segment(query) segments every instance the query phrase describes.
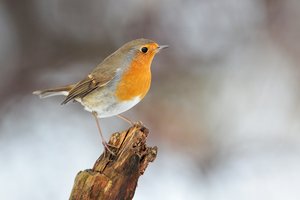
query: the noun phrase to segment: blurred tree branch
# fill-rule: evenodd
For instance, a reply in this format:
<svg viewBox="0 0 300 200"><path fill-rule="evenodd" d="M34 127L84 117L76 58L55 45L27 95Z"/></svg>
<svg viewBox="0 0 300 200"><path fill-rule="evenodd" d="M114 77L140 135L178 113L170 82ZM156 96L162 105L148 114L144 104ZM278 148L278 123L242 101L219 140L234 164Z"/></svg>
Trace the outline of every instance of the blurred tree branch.
<svg viewBox="0 0 300 200"><path fill-rule="evenodd" d="M107 200L124 199L132 199L134 195L138 179L145 171L149 163L155 160L157 153L157 147L146 147L146 141L149 130L139 124L136 124L127 130L120 133L114 133L110 139L109 144L115 153L115 155L105 152L100 156L94 165L93 169L89 169L84 171L81 171L77 174L70 198L70 200L97 200L103 199Z"/></svg>

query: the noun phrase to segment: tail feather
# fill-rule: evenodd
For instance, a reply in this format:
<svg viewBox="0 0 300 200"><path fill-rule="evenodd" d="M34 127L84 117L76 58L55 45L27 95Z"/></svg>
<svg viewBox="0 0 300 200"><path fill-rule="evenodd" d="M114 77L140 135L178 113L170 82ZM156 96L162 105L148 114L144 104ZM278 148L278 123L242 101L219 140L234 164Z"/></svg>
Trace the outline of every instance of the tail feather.
<svg viewBox="0 0 300 200"><path fill-rule="evenodd" d="M66 96L68 95L70 90L72 89L74 85L68 85L66 86L60 87L48 89L42 90L38 90L33 92L33 94L37 95L41 98L45 98L53 96L61 95Z"/></svg>

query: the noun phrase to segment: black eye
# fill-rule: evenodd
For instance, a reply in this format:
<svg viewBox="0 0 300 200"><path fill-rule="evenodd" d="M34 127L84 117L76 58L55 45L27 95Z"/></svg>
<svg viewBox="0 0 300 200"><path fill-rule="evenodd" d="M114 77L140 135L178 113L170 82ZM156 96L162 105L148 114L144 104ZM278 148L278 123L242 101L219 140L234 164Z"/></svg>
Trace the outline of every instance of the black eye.
<svg viewBox="0 0 300 200"><path fill-rule="evenodd" d="M146 47L142 47L141 50L144 54L145 53L148 51L148 48Z"/></svg>

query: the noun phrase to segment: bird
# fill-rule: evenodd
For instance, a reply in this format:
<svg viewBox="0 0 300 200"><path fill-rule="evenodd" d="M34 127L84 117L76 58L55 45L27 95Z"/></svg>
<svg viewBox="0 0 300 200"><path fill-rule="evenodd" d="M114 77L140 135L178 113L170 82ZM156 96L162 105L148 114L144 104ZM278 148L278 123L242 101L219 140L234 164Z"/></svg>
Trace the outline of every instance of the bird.
<svg viewBox="0 0 300 200"><path fill-rule="evenodd" d="M60 95L66 96L64 100L61 104L65 104L71 101L79 102L83 106L85 110L91 112L95 118L97 127L103 144L108 151L113 154L103 136L100 126L99 119L116 116L126 121L131 125L135 124L129 119L121 114L130 109L142 100L149 91L151 83L151 65L154 57L159 51L168 47L168 45L160 45L154 41L149 39L139 38L126 43L106 58L81 80L76 83L54 88L34 91L33 94L37 95L41 98L43 98Z"/></svg>

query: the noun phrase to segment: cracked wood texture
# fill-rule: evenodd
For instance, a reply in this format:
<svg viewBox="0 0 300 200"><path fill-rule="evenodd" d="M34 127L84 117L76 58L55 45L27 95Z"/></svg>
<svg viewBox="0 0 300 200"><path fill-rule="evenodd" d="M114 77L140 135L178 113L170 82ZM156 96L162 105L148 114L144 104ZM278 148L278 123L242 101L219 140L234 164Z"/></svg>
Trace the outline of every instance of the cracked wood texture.
<svg viewBox="0 0 300 200"><path fill-rule="evenodd" d="M157 147L146 147L146 141L149 130L139 123L131 127L126 131L119 133L114 133L111 137L109 142L110 150L114 151L115 156L106 151L98 158L92 169L81 171L77 174L70 197L70 200L129 200L133 198L139 177L144 173L149 163L155 160L157 153Z"/></svg>

